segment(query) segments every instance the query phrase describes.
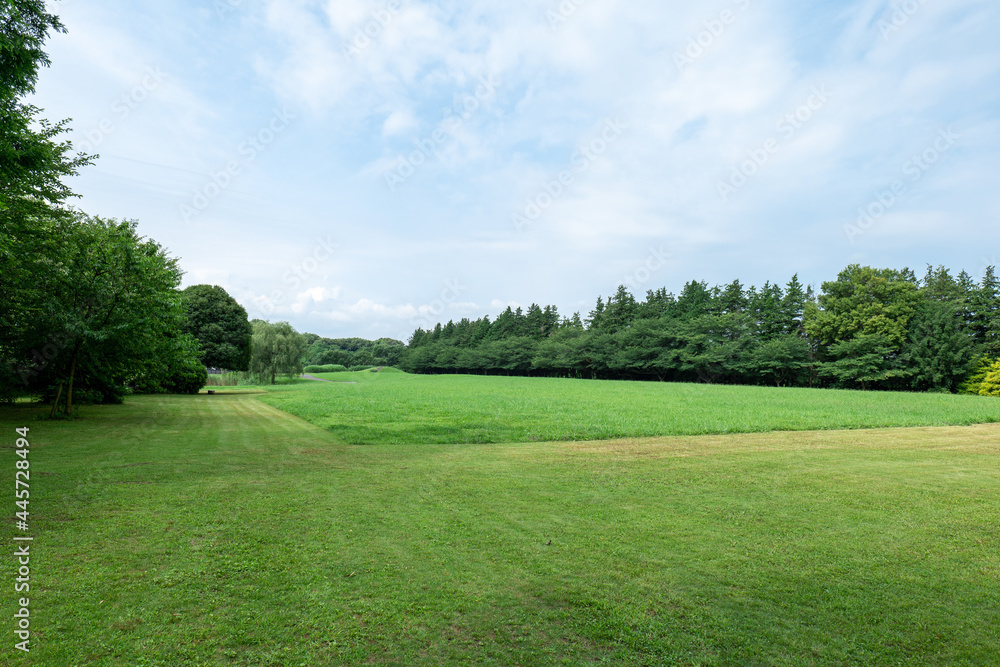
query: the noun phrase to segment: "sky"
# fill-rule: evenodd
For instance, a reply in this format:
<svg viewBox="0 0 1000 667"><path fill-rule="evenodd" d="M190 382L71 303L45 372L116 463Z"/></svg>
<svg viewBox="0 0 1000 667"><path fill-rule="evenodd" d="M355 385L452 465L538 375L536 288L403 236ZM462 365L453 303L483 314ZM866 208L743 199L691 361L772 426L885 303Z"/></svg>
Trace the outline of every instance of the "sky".
<svg viewBox="0 0 1000 667"><path fill-rule="evenodd" d="M69 118L73 147L100 156L69 183L80 196L73 204L91 215L139 221L139 232L166 247L185 272L183 285L220 284L255 317L325 336L407 339L416 328L537 303L584 315L623 283L637 297L662 286L677 294L688 281L786 284L793 274L818 289L851 263L924 271L929 264L979 276L997 262L1000 210L1000 4L992 0L716 0L705 2L662 0L158 0L59 0L49 5L69 30L46 43L52 66L42 72L33 101L52 120Z"/></svg>

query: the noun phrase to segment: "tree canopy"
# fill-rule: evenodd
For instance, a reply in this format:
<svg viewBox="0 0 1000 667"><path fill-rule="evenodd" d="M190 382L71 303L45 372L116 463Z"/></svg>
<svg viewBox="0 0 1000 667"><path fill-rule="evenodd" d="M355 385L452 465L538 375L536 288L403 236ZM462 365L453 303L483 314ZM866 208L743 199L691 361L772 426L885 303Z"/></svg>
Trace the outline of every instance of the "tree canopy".
<svg viewBox="0 0 1000 667"><path fill-rule="evenodd" d="M272 323L254 319L252 323L253 329L251 367L250 369L253 374L274 384L278 375L287 375L292 376L300 374L303 368L302 358L306 348L306 339L287 322Z"/></svg>
<svg viewBox="0 0 1000 667"><path fill-rule="evenodd" d="M175 373L190 372L190 353L197 350L195 341L181 331L184 314L178 287L182 275L176 261L157 242L139 236L136 222L105 219L78 213L46 221L48 233L41 245L32 240L30 250L22 236L13 239L18 261L11 264L9 278L17 284L21 298L15 307L2 309L10 333L2 351L9 365L6 381L52 395L54 412L61 400L67 414L73 413L73 389L83 389L98 401L119 401L129 385L156 388L176 382Z"/></svg>
<svg viewBox="0 0 1000 667"><path fill-rule="evenodd" d="M238 371L248 371L250 365L253 331L246 310L220 286L210 285L193 285L183 290L186 319L182 330L196 338L200 347L199 358L205 366Z"/></svg>

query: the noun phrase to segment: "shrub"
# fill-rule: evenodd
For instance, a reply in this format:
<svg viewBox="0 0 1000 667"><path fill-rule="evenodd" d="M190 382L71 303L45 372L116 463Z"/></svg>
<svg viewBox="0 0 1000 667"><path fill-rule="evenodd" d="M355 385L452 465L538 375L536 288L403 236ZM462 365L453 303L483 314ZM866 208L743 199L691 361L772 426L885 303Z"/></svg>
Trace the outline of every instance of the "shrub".
<svg viewBox="0 0 1000 667"><path fill-rule="evenodd" d="M984 354L983 356L973 362L968 376L963 383L958 386L958 394L966 394L979 395L983 382L993 366L997 362Z"/></svg>
<svg viewBox="0 0 1000 667"><path fill-rule="evenodd" d="M984 378L979 386L979 395L986 396L993 396L1000 397L1000 359L989 368Z"/></svg>
<svg viewBox="0 0 1000 667"><path fill-rule="evenodd" d="M181 394L196 394L208 383L208 374L206 368L198 361L191 360L184 363L174 370L171 376L163 382L163 387L167 392Z"/></svg>

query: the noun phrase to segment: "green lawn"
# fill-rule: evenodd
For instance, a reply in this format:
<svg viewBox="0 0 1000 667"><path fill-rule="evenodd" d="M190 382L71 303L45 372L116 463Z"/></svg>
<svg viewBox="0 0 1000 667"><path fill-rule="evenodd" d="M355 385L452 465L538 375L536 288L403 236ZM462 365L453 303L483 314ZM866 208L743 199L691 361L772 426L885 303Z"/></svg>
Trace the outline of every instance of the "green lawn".
<svg viewBox="0 0 1000 667"><path fill-rule="evenodd" d="M32 610L35 648L27 660L13 652L12 593L4 597L8 628L0 659L4 665L545 665L987 665L1000 653L1000 426L780 433L553 443L347 445L343 437L268 406L259 399L315 401L342 390L369 404L407 385L384 383L389 374L356 385L293 385L278 392L131 398L125 406L86 406L78 422L36 421L37 408L1 409L3 485L13 490L13 427L31 426ZM566 423L556 416L539 426L539 396L525 396L529 432L542 436ZM431 379L453 408L476 379ZM14 580L14 558L0 559L0 577ZM608 411L594 405L592 424L606 423ZM899 403L899 418L916 418L917 409ZM965 420L988 403L970 399ZM683 397L714 388L676 387ZM609 382L594 391L623 391L626 385ZM666 388L649 384L646 403ZM727 387L718 397L751 396ZM813 418L837 419L835 406ZM7 545L14 530L10 519L3 524ZM721 412L740 414L720 399ZM525 380L522 387L555 387Z"/></svg>
<svg viewBox="0 0 1000 667"><path fill-rule="evenodd" d="M711 385L449 375L427 376L390 373L361 372L318 375L336 382L278 387L261 400L328 430L347 444L487 443L603 439L627 437L804 430L1000 423L1000 400L990 397Z"/></svg>

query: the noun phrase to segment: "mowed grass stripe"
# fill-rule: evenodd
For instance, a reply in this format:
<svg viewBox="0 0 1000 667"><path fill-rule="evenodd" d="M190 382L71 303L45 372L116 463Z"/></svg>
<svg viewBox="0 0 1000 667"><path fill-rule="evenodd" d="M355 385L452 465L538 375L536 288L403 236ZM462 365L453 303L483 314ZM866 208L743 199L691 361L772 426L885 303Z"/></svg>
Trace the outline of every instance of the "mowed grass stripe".
<svg viewBox="0 0 1000 667"><path fill-rule="evenodd" d="M371 444L494 443L569 440L602 440L630 437L978 424L1000 422L1000 400L990 397L735 386L508 377L462 376L420 376L397 373L358 372L320 375L336 381L350 380L358 384L315 382L270 388L261 400L328 430L345 444Z"/></svg>
<svg viewBox="0 0 1000 667"><path fill-rule="evenodd" d="M123 406L87 406L84 420L69 423L33 422L30 409L0 411L5 430L26 423L32 427L33 597L37 643L30 664L172 665L541 664L822 665L989 664L1000 648L998 529L998 426L677 437L596 442L345 446L329 433L258 402L259 394L192 397L135 397ZM4 470L13 470L13 451L4 449ZM3 559L3 576L14 576L10 559Z"/></svg>

